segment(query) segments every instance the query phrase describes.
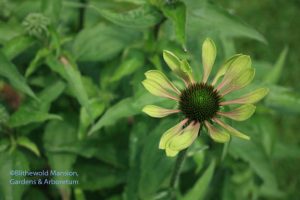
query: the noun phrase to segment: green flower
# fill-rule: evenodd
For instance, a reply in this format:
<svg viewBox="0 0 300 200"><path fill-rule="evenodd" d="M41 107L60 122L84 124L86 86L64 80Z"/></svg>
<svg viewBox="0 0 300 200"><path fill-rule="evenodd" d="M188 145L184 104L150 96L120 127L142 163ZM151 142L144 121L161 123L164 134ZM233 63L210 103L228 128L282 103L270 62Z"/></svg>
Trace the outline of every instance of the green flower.
<svg viewBox="0 0 300 200"><path fill-rule="evenodd" d="M175 101L178 105L176 109L168 109L153 105L148 105L143 108L143 112L153 117L160 118L176 113L180 113L184 116L183 120L173 127L166 131L160 139L159 148L166 151L167 156L175 156L180 151L190 146L198 136L199 131L202 126L206 127L208 133L214 141L223 143L229 141L231 135L244 139L249 139L251 138L225 123L222 119L227 118L238 121L242 121L247 119L252 116L256 108L253 104L262 99L269 91L267 88L260 88L255 90L236 99L224 100L227 95L248 85L253 79L256 71L251 66L251 60L249 56L238 54L232 57L222 65L213 79L209 82L209 77L216 58L216 48L214 42L209 38L204 41L202 49L203 74L201 83L195 82L191 68L186 60L181 60L170 51L164 51L163 58L172 71L185 83L185 89L179 90L161 71L155 70L150 70L145 73L146 78L142 83L147 90L153 95L170 99ZM239 103L239 106L228 112L223 111L222 107Z"/></svg>
<svg viewBox="0 0 300 200"><path fill-rule="evenodd" d="M48 33L48 27L50 24L50 19L42 14L40 13L31 13L29 14L28 14L23 22L24 23L22 23L29 35L35 36L37 37L41 37L45 34L46 36Z"/></svg>

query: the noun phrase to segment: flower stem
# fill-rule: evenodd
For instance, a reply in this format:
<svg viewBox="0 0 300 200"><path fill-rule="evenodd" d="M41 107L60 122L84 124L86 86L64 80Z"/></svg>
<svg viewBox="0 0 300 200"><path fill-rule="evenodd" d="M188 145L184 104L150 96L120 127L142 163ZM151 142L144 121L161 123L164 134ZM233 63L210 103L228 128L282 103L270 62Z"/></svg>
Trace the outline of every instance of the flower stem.
<svg viewBox="0 0 300 200"><path fill-rule="evenodd" d="M179 152L179 153L176 160L172 176L171 175L170 188L173 190L177 188L178 184L178 180L180 175L180 171L182 166L184 162L184 160L188 151L188 147L187 149L185 149Z"/></svg>

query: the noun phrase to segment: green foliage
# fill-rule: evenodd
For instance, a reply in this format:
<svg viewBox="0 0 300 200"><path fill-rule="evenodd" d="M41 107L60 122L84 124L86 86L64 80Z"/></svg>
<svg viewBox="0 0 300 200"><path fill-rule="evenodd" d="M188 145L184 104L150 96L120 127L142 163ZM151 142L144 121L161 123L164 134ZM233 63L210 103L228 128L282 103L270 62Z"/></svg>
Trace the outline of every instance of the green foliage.
<svg viewBox="0 0 300 200"><path fill-rule="evenodd" d="M296 1L250 1L246 3L242 1L172 0L82 0L78 1L56 0L0 0L0 199L10 200L33 199L65 199L148 200L152 199L163 200L181 199L185 200L210 199L238 200L243 199L299 199L300 137L298 133L300 111L299 54L300 38L299 5ZM141 81L145 79L145 72L150 69L158 69L166 72L180 89L183 82L170 70L189 79L192 71L198 81L203 75L201 69L201 45L207 37L213 38L218 48L216 57L213 49L214 66L226 66L225 60L237 53L250 54L256 73L254 82L249 88L232 94L237 97L262 87L270 88L270 94L257 106L256 112L248 121L232 124L239 130L251 136L251 141L233 139L225 145L212 142L203 128L199 137L189 149L179 175L178 186L170 187L175 160L166 156L158 147L161 135L180 121L177 115L162 119L151 119L142 112L142 108L149 104L156 104L168 108L176 108L176 104L151 95L142 87ZM11 170L40 171L44 170L73 171L78 173L79 177L61 176L51 177L56 180L79 180L79 185L52 185L10 184L11 179L30 180L38 177L10 176ZM212 73L216 74L216 67L212 67ZM169 52L175 52L178 58Z"/></svg>

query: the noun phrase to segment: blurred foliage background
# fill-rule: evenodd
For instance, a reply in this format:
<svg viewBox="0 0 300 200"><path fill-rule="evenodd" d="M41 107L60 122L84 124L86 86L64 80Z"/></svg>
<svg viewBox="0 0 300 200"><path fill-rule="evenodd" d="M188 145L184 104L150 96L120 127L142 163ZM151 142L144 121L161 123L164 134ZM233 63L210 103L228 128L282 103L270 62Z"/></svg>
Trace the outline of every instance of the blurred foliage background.
<svg viewBox="0 0 300 200"><path fill-rule="evenodd" d="M299 199L300 137L298 133L300 118L300 67L300 2L296 0L285 1L281 0L223 0L217 1L197 0L55 0L0 0L0 150L0 198L5 200L32 199L44 200L49 199L107 199L111 200L160 199L206 200L211 199L237 200L246 199ZM258 105L256 114L246 122L233 125L250 136L252 141L243 141L236 139L225 145L212 142L204 131L190 149L180 175L178 187L171 190L169 184L175 160L167 157L158 148L159 136L177 121L176 116L161 120L148 117L141 112L142 107L150 103L169 104L162 99L153 97L141 86L145 70L160 69L173 78L162 59L162 50L167 49L176 53L179 57L188 59L199 81L201 74L201 44L206 37L212 37L218 46L217 67L235 53L249 54L256 69L255 81L248 90L262 86L270 87L270 94ZM11 185L9 172L15 169L37 171L44 170L75 171L79 173L79 185ZM52 177L57 180L74 179L74 177ZM21 179L35 179L44 177L17 177Z"/></svg>

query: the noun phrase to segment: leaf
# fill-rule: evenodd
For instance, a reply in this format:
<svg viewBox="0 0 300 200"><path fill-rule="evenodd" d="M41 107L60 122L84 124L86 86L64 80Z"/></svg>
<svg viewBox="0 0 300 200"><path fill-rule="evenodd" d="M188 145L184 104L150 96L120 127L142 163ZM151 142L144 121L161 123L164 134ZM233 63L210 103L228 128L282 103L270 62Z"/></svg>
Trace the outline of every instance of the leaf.
<svg viewBox="0 0 300 200"><path fill-rule="evenodd" d="M174 124L173 120L165 120L159 124L155 126L155 128L140 141L139 141L141 146L139 151L141 151L140 160L141 160L139 164L140 172L138 184L138 191L139 199L153 199L157 192L163 185L164 182L170 178L174 165L175 159L167 157L163 151L158 149L159 140L162 134L166 129L166 127L170 127ZM148 126L148 130L150 130L150 126Z"/></svg>
<svg viewBox="0 0 300 200"><path fill-rule="evenodd" d="M98 9L95 7L100 15L101 15L106 19L120 26L122 26L130 28L146 28L151 27L160 22L162 18L161 14L153 7L147 6L141 6L136 9L121 13L117 13L106 9Z"/></svg>
<svg viewBox="0 0 300 200"><path fill-rule="evenodd" d="M269 86L270 90L269 94L266 96L265 100L265 104L270 107L274 108L282 112L296 113L300 113L300 93L295 92L291 89L279 86Z"/></svg>
<svg viewBox="0 0 300 200"><path fill-rule="evenodd" d="M189 32L196 27L199 31L205 29L210 31L214 30L218 31L221 35L225 36L238 37L244 37L254 39L263 43L267 43L265 37L259 33L259 32L252 28L236 16L232 15L222 8L208 3L202 3L200 7L195 6L195 8L190 8L192 9L188 27L189 27L188 33Z"/></svg>
<svg viewBox="0 0 300 200"><path fill-rule="evenodd" d="M18 71L15 65L11 63L3 53L0 49L0 75L8 79L11 84L17 89L23 92L33 98L37 100L37 98L36 96L31 89L27 84L25 79Z"/></svg>
<svg viewBox="0 0 300 200"><path fill-rule="evenodd" d="M80 112L80 122L78 130L78 137L79 139L83 139L86 136L88 128L91 125L92 121L84 107L81 107ZM92 114L94 119L98 118L104 111L105 107L105 105L102 101L95 99L92 100L91 99L89 103L91 108Z"/></svg>
<svg viewBox="0 0 300 200"><path fill-rule="evenodd" d="M34 143L31 141L26 137L22 136L23 137L18 137L16 143L17 141L17 144L26 148L33 152L35 155L39 157L40 156L40 152L38 148L35 143Z"/></svg>
<svg viewBox="0 0 300 200"><path fill-rule="evenodd" d="M7 42L5 44L2 49L3 53L6 55L9 60L11 60L16 57L23 52L34 45L36 43L34 39L32 37L28 36L21 35L13 38Z"/></svg>
<svg viewBox="0 0 300 200"><path fill-rule="evenodd" d="M138 51L134 51L134 52L129 53L128 57L122 61L120 66L117 68L112 76L109 80L112 82L118 81L122 78L131 74L144 64L144 55Z"/></svg>
<svg viewBox="0 0 300 200"><path fill-rule="evenodd" d="M29 169L29 164L26 158L22 153L18 151L14 151L10 153L6 151L5 152L1 152L0 157L0 166L1 164L0 171L0 199L11 200L21 200L26 187L25 185L19 184L10 184L11 179L17 180L21 180L25 178L26 177L20 176L13 176L9 173L13 170L17 170L28 171Z"/></svg>
<svg viewBox="0 0 300 200"><path fill-rule="evenodd" d="M281 76L283 67L284 67L285 62L288 51L288 47L285 47L280 54L276 62L271 71L272 72L268 72L268 73L264 80L264 83L269 84L274 84L278 82Z"/></svg>
<svg viewBox="0 0 300 200"><path fill-rule="evenodd" d="M175 29L176 37L179 43L185 46L186 36L186 7L184 3L179 1L171 4L164 4L161 9L166 17L170 19L173 23Z"/></svg>
<svg viewBox="0 0 300 200"><path fill-rule="evenodd" d="M110 59L115 56L123 49L134 42L135 39L139 38L139 34L134 30L124 29L112 26L101 24L94 27L83 29L76 37L72 49L74 54L79 61L104 61Z"/></svg>
<svg viewBox="0 0 300 200"><path fill-rule="evenodd" d="M256 144L251 140L250 141L246 141L235 139L233 137L231 144L229 148L229 152L233 155L234 155L244 160L249 163L251 167L258 176L263 180L263 184L261 188L263 190L270 190L280 193L274 172L269 159L265 153L260 145ZM255 149L255 151L249 151L249 149Z"/></svg>
<svg viewBox="0 0 300 200"><path fill-rule="evenodd" d="M111 188L125 182L126 173L124 171L115 169L110 166L105 165L102 163L98 163L94 161L92 161L84 160L86 161L75 166L75 170L80 174L79 178L80 186L83 189L89 191L95 191L107 188Z"/></svg>
<svg viewBox="0 0 300 200"><path fill-rule="evenodd" d="M47 120L61 120L63 119L59 116L54 114L49 114L44 112L38 111L33 111L31 108L27 107L22 107L16 113L12 115L9 121L9 125L12 127L16 127L23 126L28 124L33 123L43 122Z"/></svg>
<svg viewBox="0 0 300 200"><path fill-rule="evenodd" d="M193 188L189 190L185 196L184 195L183 200L200 200L205 199L205 195L209 186L210 183L213 177L215 166L216 164L214 160L213 160L203 174L197 181L193 187Z"/></svg>
<svg viewBox="0 0 300 200"><path fill-rule="evenodd" d="M43 140L44 145L46 152L47 158L52 170L61 171L73 171L73 165L76 160L76 155L71 153L65 152L54 152L51 150L63 146L67 146L71 145L77 141L76 136L76 129L68 122L57 121L53 121L48 123L45 129ZM60 192L62 199L69 199L71 194L70 185L56 185ZM78 177L66 176L56 176L52 179L59 180L78 180Z"/></svg>
<svg viewBox="0 0 300 200"><path fill-rule="evenodd" d="M91 128L88 134L89 135L90 135L102 128L103 126L107 126L112 125L118 120L122 118L135 115L139 113L142 113L142 108L146 105L154 102L158 102L161 101L161 100L147 93L145 93L138 97L134 98L126 98L122 100L116 104L110 107L104 114Z"/></svg>
<svg viewBox="0 0 300 200"><path fill-rule="evenodd" d="M43 60L44 59L50 54L50 52L47 48L44 48L40 49L37 53L35 57L30 63L26 70L25 75L27 77L31 75L41 64L41 63Z"/></svg>
<svg viewBox="0 0 300 200"><path fill-rule="evenodd" d="M68 83L68 84L72 91L75 98L77 98L78 102L86 109L91 119L93 119L92 111L90 106L88 96L84 87L81 76L80 71L76 68L70 64L70 62L64 58L61 58L61 62L64 64L64 68L66 72L67 76L66 76Z"/></svg>
<svg viewBox="0 0 300 200"><path fill-rule="evenodd" d="M40 100L39 104L38 102L32 101L26 104L21 105L17 111L11 115L10 119L9 120L9 125L12 127L17 127L25 125L32 123L42 122L44 121L53 119L58 120L63 120L60 116L48 113L49 108L52 101L53 101L62 93L65 88L65 84L61 81L57 81L50 86L43 90L38 96Z"/></svg>
<svg viewBox="0 0 300 200"><path fill-rule="evenodd" d="M51 19L51 23L55 24L58 23L60 16L60 15L62 8L62 0L52 0L50 1L46 0L42 0L41 5L41 9L44 15L50 18Z"/></svg>

